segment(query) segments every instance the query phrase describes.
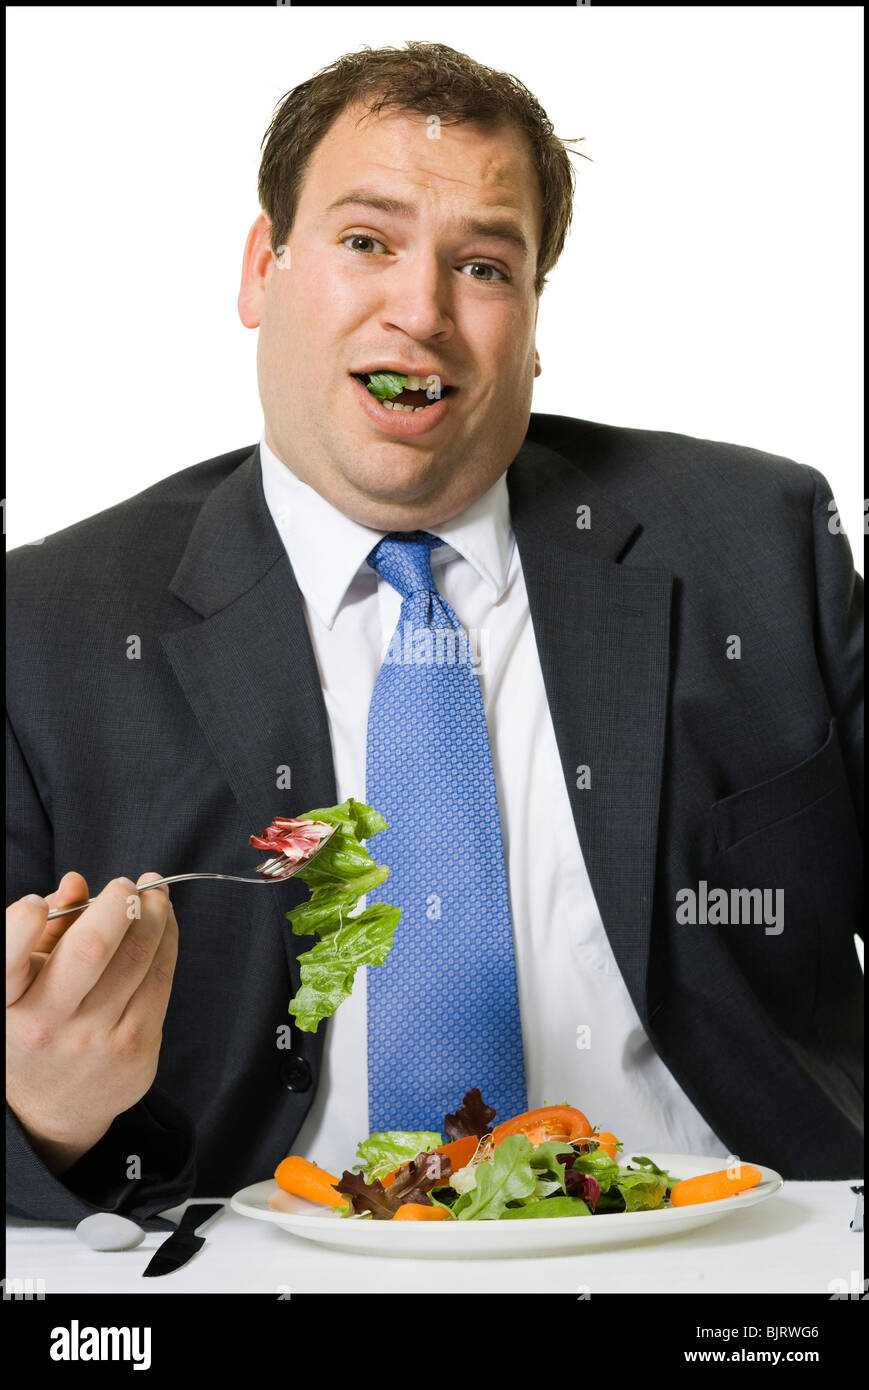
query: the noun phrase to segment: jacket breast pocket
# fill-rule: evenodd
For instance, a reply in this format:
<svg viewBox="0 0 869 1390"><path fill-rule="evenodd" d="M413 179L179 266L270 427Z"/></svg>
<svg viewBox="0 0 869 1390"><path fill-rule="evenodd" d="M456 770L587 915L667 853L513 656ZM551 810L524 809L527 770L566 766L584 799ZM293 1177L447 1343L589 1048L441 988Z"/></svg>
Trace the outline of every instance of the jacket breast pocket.
<svg viewBox="0 0 869 1390"><path fill-rule="evenodd" d="M836 728L836 720L831 718L825 742L819 750L800 763L770 779L730 795L712 805L712 818L717 846L720 851L726 851L747 837L769 829L777 823L806 810L838 787L844 787L847 793L847 780Z"/></svg>
<svg viewBox="0 0 869 1390"><path fill-rule="evenodd" d="M860 841L835 719L830 720L824 744L806 759L774 777L714 802L711 813L717 851L710 866L710 886L723 888L736 909L717 930L754 991L776 1021L791 1033L808 1029L817 1000L822 969L833 978L847 951L854 952L852 937L860 922L862 859Z"/></svg>

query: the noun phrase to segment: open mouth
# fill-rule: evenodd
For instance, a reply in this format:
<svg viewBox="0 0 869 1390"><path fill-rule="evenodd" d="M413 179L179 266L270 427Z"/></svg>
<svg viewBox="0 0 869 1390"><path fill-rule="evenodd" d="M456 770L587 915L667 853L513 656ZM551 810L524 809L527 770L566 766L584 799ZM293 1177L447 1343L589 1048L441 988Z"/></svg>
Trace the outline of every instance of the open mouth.
<svg viewBox="0 0 869 1390"><path fill-rule="evenodd" d="M408 383L417 383L415 390L411 385L406 385L398 395L384 400L370 393L372 400L380 400L380 404L386 408L401 413L412 413L424 410L453 393L455 387L443 385L438 396L429 396L426 379L410 377ZM373 375L382 375L378 373L351 373L355 380L359 381L362 386L367 388Z"/></svg>

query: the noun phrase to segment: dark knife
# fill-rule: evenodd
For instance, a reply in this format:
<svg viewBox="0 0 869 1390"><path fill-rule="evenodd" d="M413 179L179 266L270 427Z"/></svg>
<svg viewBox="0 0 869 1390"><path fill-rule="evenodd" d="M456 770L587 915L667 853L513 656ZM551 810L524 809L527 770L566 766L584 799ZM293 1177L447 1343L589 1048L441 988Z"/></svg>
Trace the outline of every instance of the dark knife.
<svg viewBox="0 0 869 1390"><path fill-rule="evenodd" d="M167 1238L157 1250L143 1273L143 1277L161 1276L175 1271L185 1265L205 1243L205 1237L195 1235L195 1230L223 1209L225 1204L203 1204L190 1205L183 1215L176 1230Z"/></svg>

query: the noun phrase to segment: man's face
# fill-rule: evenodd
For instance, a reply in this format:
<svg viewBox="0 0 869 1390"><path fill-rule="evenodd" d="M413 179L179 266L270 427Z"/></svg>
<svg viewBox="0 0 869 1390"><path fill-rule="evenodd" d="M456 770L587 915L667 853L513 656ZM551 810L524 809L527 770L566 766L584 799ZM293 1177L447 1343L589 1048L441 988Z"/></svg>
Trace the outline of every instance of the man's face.
<svg viewBox="0 0 869 1390"><path fill-rule="evenodd" d="M491 134L472 124L444 126L433 140L423 118L393 113L355 125L362 108L355 106L339 116L310 159L287 248L277 261L269 248L270 221L262 214L248 235L238 310L245 326L259 327L258 374L269 448L296 474L345 514L376 529L403 530L436 526L461 512L493 485L513 460L527 432L534 378L541 371L534 342L538 303L533 285L542 219L537 179L522 133L505 126ZM423 369L456 388L445 393L437 423L412 437L392 432L393 417L367 396L350 374L392 364ZM360 190L411 205L409 216L355 203L330 206L350 193ZM509 223L526 243L527 251L506 238L461 227L462 220Z"/></svg>

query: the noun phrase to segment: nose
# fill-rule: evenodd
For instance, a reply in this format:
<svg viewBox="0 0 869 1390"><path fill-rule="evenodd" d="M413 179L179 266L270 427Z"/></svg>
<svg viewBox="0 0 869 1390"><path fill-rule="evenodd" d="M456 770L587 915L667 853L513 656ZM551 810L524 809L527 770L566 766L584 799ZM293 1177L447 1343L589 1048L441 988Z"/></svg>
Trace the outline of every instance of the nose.
<svg viewBox="0 0 869 1390"><path fill-rule="evenodd" d="M398 329L417 342L444 341L450 336L453 329L453 314L452 291L450 285L451 268L444 266L433 252L418 252L390 270L384 278L382 317L384 327Z"/></svg>

